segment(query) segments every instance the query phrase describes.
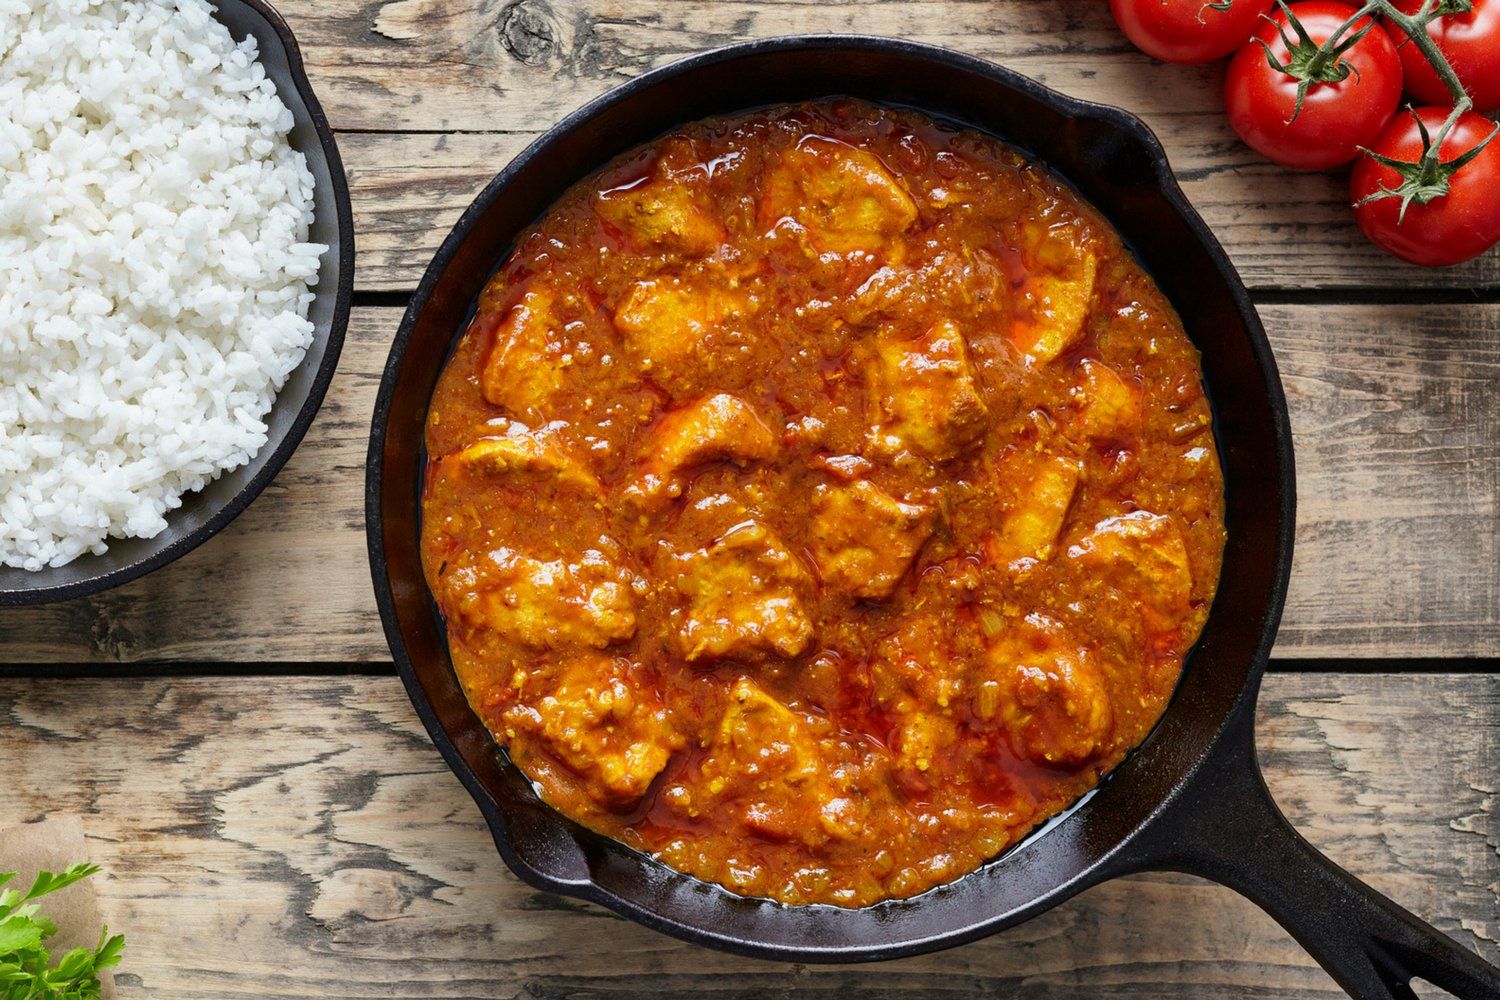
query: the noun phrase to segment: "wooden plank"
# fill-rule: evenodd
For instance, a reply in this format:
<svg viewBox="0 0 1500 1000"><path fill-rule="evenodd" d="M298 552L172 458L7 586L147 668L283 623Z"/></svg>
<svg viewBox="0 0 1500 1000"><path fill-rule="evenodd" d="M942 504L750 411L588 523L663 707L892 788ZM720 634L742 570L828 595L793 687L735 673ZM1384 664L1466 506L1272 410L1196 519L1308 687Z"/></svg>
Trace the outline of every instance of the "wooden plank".
<svg viewBox="0 0 1500 1000"><path fill-rule="evenodd" d="M1335 997L1337 988L1269 918L1229 891L1185 876L1145 876L1106 885L1001 936L942 954L863 967L791 966L739 959L676 942L588 905L533 891L505 871L470 799L434 751L394 678L241 678L160 680L0 680L0 758L10 765L0 789L0 815L22 820L82 813L94 860L109 870L97 885L103 916L129 939L118 981L121 997L542 997L570 996L747 997L798 989L879 997L986 995L1152 997ZM1262 704L1262 756L1272 790L1298 828L1336 860L1492 961L1500 957L1500 857L1493 809L1500 763L1500 678L1484 675L1287 675L1271 675Z"/></svg>
<svg viewBox="0 0 1500 1000"><path fill-rule="evenodd" d="M1500 307L1280 306L1261 309L1275 349L1292 416L1297 457L1299 510L1293 584L1277 651L1282 655L1419 656L1500 656L1500 399L1494 389L1500 374Z"/></svg>
<svg viewBox="0 0 1500 1000"><path fill-rule="evenodd" d="M1265 308L1292 407L1298 449L1300 512L1294 582L1277 652L1284 656L1500 656L1500 405L1492 388L1500 377L1500 307L1297 306ZM229 530L172 566L110 593L47 607L9 610L0 619L0 662L168 660L243 662L382 660L388 658L369 583L363 529L363 473L369 413L399 309L357 309L339 374L312 431L279 479Z"/></svg>
<svg viewBox="0 0 1500 1000"><path fill-rule="evenodd" d="M336 125L345 129L491 133L450 135L344 134L340 140L351 175L361 244L360 287L371 289L410 289L454 220L490 178L532 138L593 97L646 69L704 49L744 39L796 32L857 31L933 42L994 60L1075 96L1122 106L1140 115L1158 133L1188 193L1253 287L1266 288L1387 286L1464 287L1500 284L1500 254L1443 271L1419 269L1390 258L1369 244L1351 221L1345 173L1297 174L1272 166L1238 141L1222 116L1220 68L1162 65L1133 50L1118 31L1104 4L1062 0L904 2L845 0L814 4L788 0L679 0L647 9L610 0L521 0L455 5L442 0L397 0L386 2L299 0L281 5L301 36L316 85Z"/></svg>

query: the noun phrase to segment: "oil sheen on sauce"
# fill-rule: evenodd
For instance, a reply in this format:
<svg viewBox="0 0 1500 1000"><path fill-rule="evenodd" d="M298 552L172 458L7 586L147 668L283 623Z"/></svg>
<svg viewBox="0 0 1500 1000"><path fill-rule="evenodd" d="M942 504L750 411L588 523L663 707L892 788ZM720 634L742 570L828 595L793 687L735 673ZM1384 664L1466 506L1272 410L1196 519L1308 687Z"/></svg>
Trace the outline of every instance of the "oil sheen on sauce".
<svg viewBox="0 0 1500 1000"><path fill-rule="evenodd" d="M851 906L913 895L972 871L1093 787L1149 730L1166 706L1215 592L1224 542L1222 480L1197 354L1170 305L1106 223L1064 185L998 142L903 111L838 100L695 123L627 155L574 187L521 240L490 283L431 400L423 546L426 575L446 621L455 667L474 709L555 809L676 868L750 896Z"/></svg>

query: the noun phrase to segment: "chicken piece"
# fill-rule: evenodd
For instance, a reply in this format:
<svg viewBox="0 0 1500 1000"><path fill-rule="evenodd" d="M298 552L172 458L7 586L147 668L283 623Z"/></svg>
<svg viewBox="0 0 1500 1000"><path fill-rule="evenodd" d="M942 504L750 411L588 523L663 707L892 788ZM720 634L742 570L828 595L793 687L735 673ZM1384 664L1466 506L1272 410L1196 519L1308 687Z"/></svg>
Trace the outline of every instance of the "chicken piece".
<svg viewBox="0 0 1500 1000"><path fill-rule="evenodd" d="M567 663L546 694L511 707L503 717L512 754L524 768L533 742L584 779L583 785L591 798L608 809L627 807L641 798L683 740L673 731L654 687L635 675L637 669L627 661L601 654L581 654Z"/></svg>
<svg viewBox="0 0 1500 1000"><path fill-rule="evenodd" d="M962 687L963 657L955 648L966 631L954 623L935 617L913 617L903 621L898 630L880 640L875 646L870 662L872 695L881 706L896 715L907 714L919 705L936 705L946 709Z"/></svg>
<svg viewBox="0 0 1500 1000"><path fill-rule="evenodd" d="M1113 707L1100 672L1081 646L1070 643L1060 623L1035 613L995 633L985 659L989 679L980 685L974 700L975 717L982 720L997 718L1009 734L1015 753L1035 763L1073 768L1108 750L1113 736Z"/></svg>
<svg viewBox="0 0 1500 1000"><path fill-rule="evenodd" d="M934 517L931 507L901 502L866 479L848 485L822 484L813 491L811 537L813 551L821 570L824 585L863 600L880 600L890 596L933 530Z"/></svg>
<svg viewBox="0 0 1500 1000"><path fill-rule="evenodd" d="M639 248L655 247L692 256L706 256L719 247L725 238L725 231L713 215L711 192L707 189L708 173L693 155L689 143L679 143L659 157L648 176L631 184L601 192L594 205L597 214L611 224L627 233Z"/></svg>
<svg viewBox="0 0 1500 1000"><path fill-rule="evenodd" d="M503 547L486 554L473 568L456 570L451 592L458 598L458 613L467 626L488 630L528 647L543 649L582 647L602 648L632 638L636 630L631 573L599 550L586 549L576 561L535 559Z"/></svg>
<svg viewBox="0 0 1500 1000"><path fill-rule="evenodd" d="M601 192L595 203L595 210L600 217L626 233L639 248L654 247L691 256L706 256L724 241L725 230L715 217L712 193L709 189L710 171L698 155L691 140L675 138L668 140L647 175L631 183Z"/></svg>
<svg viewBox="0 0 1500 1000"><path fill-rule="evenodd" d="M950 748L958 741L959 733L954 711L964 692L963 656L955 657L954 645L961 630L939 620L919 618L908 621L902 628L877 644L870 662L872 693L894 726L892 748L895 780L910 794L921 794L930 788L931 782Z"/></svg>
<svg viewBox="0 0 1500 1000"><path fill-rule="evenodd" d="M1089 567L1111 586L1162 617L1178 620L1188 612L1193 580L1187 550L1181 531L1171 517L1144 511L1135 512L1105 519L1068 551L1068 556Z"/></svg>
<svg viewBox="0 0 1500 1000"><path fill-rule="evenodd" d="M871 692L877 702L896 717L906 716L922 707L935 707L946 712L959 696L965 685L966 664L973 652L968 647L977 640L977 633L965 623L934 617L906 619L896 631L876 643L870 661Z"/></svg>
<svg viewBox="0 0 1500 1000"><path fill-rule="evenodd" d="M555 311L555 298L550 290L535 288L526 292L519 303L512 307L496 329L488 356L480 373L480 389L485 400L518 418L545 421L551 400L562 387L565 369L571 360Z"/></svg>
<svg viewBox="0 0 1500 1000"><path fill-rule="evenodd" d="M646 443L643 454L643 474L632 488L633 492L647 496L681 494L682 473L694 466L713 461L729 461L740 465L771 459L777 452L777 442L770 428L749 405L733 395L723 393L701 399L662 418Z"/></svg>
<svg viewBox="0 0 1500 1000"><path fill-rule="evenodd" d="M679 558L678 587L688 601L677 636L683 656L690 662L724 658L751 658L770 655L792 658L804 653L813 638L813 627L802 600L811 583L805 568L766 525L752 519L733 528L712 545Z"/></svg>
<svg viewBox="0 0 1500 1000"><path fill-rule="evenodd" d="M1141 412L1139 392L1109 366L1100 361L1085 359L1078 365L1082 381L1068 393L1078 408L1076 423L1064 431L1081 442L1118 439L1132 432L1140 424Z"/></svg>
<svg viewBox="0 0 1500 1000"><path fill-rule="evenodd" d="M747 678L741 676L730 692L730 700L711 744L711 755L721 770L726 767L753 780L762 780L769 777L793 783L811 776L818 770L815 741L805 720Z"/></svg>
<svg viewBox="0 0 1500 1000"><path fill-rule="evenodd" d="M1038 271L1025 280L1019 299L1022 315L1013 328L1012 339L1019 349L1038 364L1053 360L1079 342L1093 301L1098 263L1093 254L1079 249L1065 272Z"/></svg>
<svg viewBox="0 0 1500 1000"><path fill-rule="evenodd" d="M644 370L660 369L670 371L691 367L694 359L706 340L719 326L747 312L751 307L736 278L727 277L721 282L709 282L693 276L664 275L640 281L632 287L617 307L613 320L628 349Z"/></svg>
<svg viewBox="0 0 1500 1000"><path fill-rule="evenodd" d="M457 453L437 460L439 468L445 470L456 469L471 477L515 477L533 475L546 477L561 485L598 493L601 486L592 472L567 452L554 436L542 431L515 428L504 436L482 438Z"/></svg>
<svg viewBox="0 0 1500 1000"><path fill-rule="evenodd" d="M908 791L925 789L927 783L921 780L957 743L959 734L957 722L948 714L920 710L905 717L897 730L894 741L897 776Z"/></svg>
<svg viewBox="0 0 1500 1000"><path fill-rule="evenodd" d="M1007 564L1022 559L1048 559L1052 557L1082 476L1082 465L1075 459L1060 455L1041 455L1033 459L1033 468L1020 493L1006 511L999 531L991 547L992 553Z"/></svg>
<svg viewBox="0 0 1500 1000"><path fill-rule="evenodd" d="M1000 264L988 251L978 248L965 248L957 251L943 251L920 263L905 267L885 265L873 272L843 304L843 316L853 324L865 324L879 317L921 317L935 314L962 315L979 329L981 317L1009 316L1009 287Z"/></svg>
<svg viewBox="0 0 1500 1000"><path fill-rule="evenodd" d="M885 331L876 336L873 359L868 369L869 411L874 447L890 454L910 450L939 462L952 459L980 440L987 426L988 410L982 398L964 336L953 323L944 319L915 340L908 340Z"/></svg>
<svg viewBox="0 0 1500 1000"><path fill-rule="evenodd" d="M809 135L785 154L766 180L760 212L766 228L789 216L808 231L815 246L836 253L881 250L891 238L912 226L918 218L917 206L901 183L874 154L838 141Z"/></svg>
<svg viewBox="0 0 1500 1000"><path fill-rule="evenodd" d="M694 256L707 255L720 245L724 237L723 229L702 206L700 197L679 182L659 177L626 188L603 192L596 203L596 211L609 222L626 231L640 243Z"/></svg>
<svg viewBox="0 0 1500 1000"><path fill-rule="evenodd" d="M860 835L868 810L852 785L858 774L828 741L830 726L827 720L798 711L778 701L748 678L740 677L729 693L729 702L701 766L709 796L733 800L746 828L762 837L778 841L799 841L811 847ZM817 823L811 822L805 806L817 805Z"/></svg>

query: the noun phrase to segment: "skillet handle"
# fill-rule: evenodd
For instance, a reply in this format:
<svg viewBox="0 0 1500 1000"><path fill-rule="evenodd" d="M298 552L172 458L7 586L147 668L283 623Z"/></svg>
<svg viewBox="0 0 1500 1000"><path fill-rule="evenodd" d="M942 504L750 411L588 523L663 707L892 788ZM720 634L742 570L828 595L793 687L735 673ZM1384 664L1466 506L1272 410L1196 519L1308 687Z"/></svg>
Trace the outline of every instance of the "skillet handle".
<svg viewBox="0 0 1500 1000"><path fill-rule="evenodd" d="M1500 999L1500 970L1340 868L1308 843L1283 816L1266 787L1255 757L1252 712L1239 712L1220 742L1218 759L1199 769L1127 848L1123 863L1129 871L1170 870L1203 876L1239 892L1274 917L1349 994L1361 1000L1416 1000L1409 981L1418 976L1464 1000Z"/></svg>

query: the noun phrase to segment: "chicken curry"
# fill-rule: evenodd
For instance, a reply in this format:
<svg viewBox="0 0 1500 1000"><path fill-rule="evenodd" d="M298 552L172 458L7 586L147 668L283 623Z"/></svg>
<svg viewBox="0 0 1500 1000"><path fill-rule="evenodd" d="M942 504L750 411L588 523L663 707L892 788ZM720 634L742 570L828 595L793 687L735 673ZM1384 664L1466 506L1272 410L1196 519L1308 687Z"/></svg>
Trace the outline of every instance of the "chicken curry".
<svg viewBox="0 0 1500 1000"><path fill-rule="evenodd" d="M997 141L904 111L841 99L694 123L618 160L573 188L524 236L487 286L430 403L422 549L427 578L446 623L454 666L474 709L550 804L579 823L735 892L796 904L860 905L919 893L973 870L1087 792L1148 733L1168 701L1215 592L1224 540L1222 476L1197 354L1171 307L1108 225L1063 184Z"/></svg>

